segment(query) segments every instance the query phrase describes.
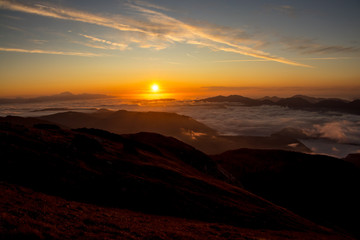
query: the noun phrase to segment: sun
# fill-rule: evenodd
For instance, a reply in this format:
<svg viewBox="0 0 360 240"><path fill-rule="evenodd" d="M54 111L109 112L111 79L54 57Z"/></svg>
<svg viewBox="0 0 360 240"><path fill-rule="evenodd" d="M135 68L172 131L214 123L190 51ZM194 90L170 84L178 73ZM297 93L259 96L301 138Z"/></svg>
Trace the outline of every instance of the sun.
<svg viewBox="0 0 360 240"><path fill-rule="evenodd" d="M159 90L159 86L156 84L152 84L151 87L152 92L158 92Z"/></svg>

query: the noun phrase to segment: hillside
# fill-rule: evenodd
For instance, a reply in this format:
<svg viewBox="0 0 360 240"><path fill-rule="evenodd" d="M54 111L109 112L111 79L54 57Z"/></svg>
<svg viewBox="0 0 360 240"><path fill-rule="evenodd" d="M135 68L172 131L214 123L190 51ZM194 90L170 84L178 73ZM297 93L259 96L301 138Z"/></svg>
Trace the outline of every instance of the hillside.
<svg viewBox="0 0 360 240"><path fill-rule="evenodd" d="M240 150L230 151L212 157L223 168L227 171L248 190L273 202L285 207L294 212L313 221L326 226L351 232L359 237L360 235L359 229L355 219L359 216L360 212L358 189L360 185L360 171L352 164L339 159L326 156L316 155L310 155L301 153L275 150L238 149Z"/></svg>
<svg viewBox="0 0 360 240"><path fill-rule="evenodd" d="M135 224L137 220L132 211L142 212L137 217L148 219L142 214L164 216L170 223L168 230L164 227L152 230L155 235L164 231L172 231L177 218L183 218L179 222L180 228L186 226L189 221L197 220L202 227L215 222L215 232L220 233L227 229L236 228L235 232L244 232L244 236L275 236L279 239L308 237L315 239L348 239L315 224L242 189L224 182L222 179L228 179L218 169L210 157L175 139L151 133L141 133L134 135L118 135L96 129L65 130L52 125L38 124L28 128L22 126L2 123L0 127L0 147L3 155L0 167L2 186L4 193L1 200L5 223L2 228L3 234L15 234L27 229L35 234L61 234L72 221L82 219L80 226L89 225L83 230L90 229L99 222L107 222L108 228L112 229L119 225L110 217L106 215L109 211L100 209L111 208L116 210L110 215L119 218L124 208L131 211L128 215L131 224ZM47 214L55 214L53 219L43 227ZM99 238L104 232L93 232L95 238ZM84 215L75 214L76 209L83 209ZM158 222L151 223L145 219L145 225L151 224L155 227ZM52 231L57 225L56 221L61 222L59 227ZM197 226L189 231L195 234ZM95 205L101 207L94 213ZM21 229L15 228L18 224L23 225ZM278 236L278 232L284 232L283 236ZM22 220L27 218L28 224ZM140 231L138 239L142 236Z"/></svg>

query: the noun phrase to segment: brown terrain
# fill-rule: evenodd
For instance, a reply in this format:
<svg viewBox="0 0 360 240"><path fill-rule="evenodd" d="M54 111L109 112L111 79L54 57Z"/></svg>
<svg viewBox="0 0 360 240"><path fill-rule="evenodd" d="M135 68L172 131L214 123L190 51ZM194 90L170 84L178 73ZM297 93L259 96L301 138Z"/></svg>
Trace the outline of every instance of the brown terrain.
<svg viewBox="0 0 360 240"><path fill-rule="evenodd" d="M249 192L248 184L218 159L214 160L207 155L174 138L152 133L143 133L119 135L102 130L83 128L72 130L49 123L50 119L40 119L9 117L0 119L0 148L2 156L0 164L1 180L1 216L0 235L2 239L170 239L352 239L353 229L322 227L319 222L307 220L300 211L300 216L263 198ZM345 193L333 186L334 195ZM338 211L337 205L331 210ZM312 192L301 191L306 195Z"/></svg>
<svg viewBox="0 0 360 240"><path fill-rule="evenodd" d="M71 201L34 191L17 185L1 182L0 187L2 195L0 199L1 213L0 239L185 239L225 239L244 239L248 240L255 239L307 239L311 240L324 239L352 239L330 232L319 233L306 231L278 230L244 228L220 223L194 220L175 217L146 214L125 209L105 207L75 201Z"/></svg>

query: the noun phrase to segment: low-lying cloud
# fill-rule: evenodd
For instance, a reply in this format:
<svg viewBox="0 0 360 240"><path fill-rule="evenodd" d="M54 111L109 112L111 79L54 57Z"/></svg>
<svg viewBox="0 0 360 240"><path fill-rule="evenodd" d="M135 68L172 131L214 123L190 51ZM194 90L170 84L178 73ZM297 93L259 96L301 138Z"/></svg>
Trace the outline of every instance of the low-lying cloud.
<svg viewBox="0 0 360 240"><path fill-rule="evenodd" d="M284 136L297 138L316 153L324 153L336 156L343 157L352 152L356 152L360 150L360 115L355 115L343 113L327 112L316 112L297 110L276 106L267 106L245 107L235 103L212 103L190 102L181 102L175 101L158 104L151 104L131 102L131 104L126 104L116 99L101 99L103 100L72 102L44 103L36 105L37 109L46 108L67 108L72 107L77 108L81 106L83 108L105 108L113 110L148 111L152 111L173 112L191 117L200 122L216 130L223 135L267 136L269 136L286 128L291 128L295 131L287 131L283 132ZM22 105L18 108L14 105L0 108L1 115L13 114L23 116L33 116L46 115L47 113L43 111L39 112L31 112L35 109L33 103L26 106ZM204 133L190 131L184 131L182 133L190 138L195 139L202 137Z"/></svg>

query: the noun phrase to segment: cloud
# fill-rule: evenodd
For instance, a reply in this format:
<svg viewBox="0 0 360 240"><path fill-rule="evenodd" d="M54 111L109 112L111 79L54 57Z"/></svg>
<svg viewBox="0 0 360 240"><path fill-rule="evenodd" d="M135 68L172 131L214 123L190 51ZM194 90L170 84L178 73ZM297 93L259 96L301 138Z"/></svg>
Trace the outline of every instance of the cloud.
<svg viewBox="0 0 360 240"><path fill-rule="evenodd" d="M280 12L290 16L295 16L296 11L294 7L289 5L283 5L279 6L272 8Z"/></svg>
<svg viewBox="0 0 360 240"><path fill-rule="evenodd" d="M46 40L34 39L30 39L29 41L36 44L43 44L49 42Z"/></svg>
<svg viewBox="0 0 360 240"><path fill-rule="evenodd" d="M357 123L352 121L344 120L340 120L342 121L327 122L329 123L319 124L315 124L311 130L312 135L318 136L322 138L330 139L340 143L349 143L360 144L360 136L359 123Z"/></svg>
<svg viewBox="0 0 360 240"><path fill-rule="evenodd" d="M202 136L206 136L207 135L206 133L196 132L191 130L181 129L183 135L190 137L192 140L196 140L198 138Z"/></svg>
<svg viewBox="0 0 360 240"><path fill-rule="evenodd" d="M351 57L319 57L317 58L302 58L300 59L307 60L339 60L354 59Z"/></svg>
<svg viewBox="0 0 360 240"><path fill-rule="evenodd" d="M39 4L32 5L24 4L14 1L0 0L0 8L15 11L17 11L53 18L88 23L110 28L125 32L132 33L132 37L127 41L137 43L139 47L148 48L163 49L176 43L184 43L209 48L215 51L221 51L234 53L295 66L310 67L310 66L293 61L256 49L264 43L261 41L252 39L247 33L241 30L222 26L211 25L207 23L189 24L158 11L167 9L143 1L127 2L127 7L133 11L133 16L124 16L120 15L110 16L104 16L62 7Z"/></svg>
<svg viewBox="0 0 360 240"><path fill-rule="evenodd" d="M111 42L112 41L102 39L87 35L83 34L79 34L82 36L93 41L94 42L98 42L102 43L106 45L110 45L109 47L105 47L102 49L116 49L123 50L128 49L128 45L123 43L119 43ZM96 48L102 48L98 46L97 46ZM91 46L90 44L89 46Z"/></svg>
<svg viewBox="0 0 360 240"><path fill-rule="evenodd" d="M20 3L15 2L17 1L0 0L0 8L15 11L23 12L52 18L82 22L108 27L124 31L137 31L141 32L143 30L139 29L133 28L127 25L116 22L111 19L97 15L81 11L66 8L62 8L45 5L43 4L27 5Z"/></svg>
<svg viewBox="0 0 360 240"><path fill-rule="evenodd" d="M214 61L214 62L218 63L222 63L237 62L259 62L264 61L268 61L270 60L260 59L242 59L240 60L235 59L231 60L226 60Z"/></svg>
<svg viewBox="0 0 360 240"><path fill-rule="evenodd" d="M327 45L316 43L315 40L302 38L285 38L281 41L284 46L288 50L299 52L303 54L324 54L345 53L350 53L359 52L360 48L351 46L331 45Z"/></svg>
<svg viewBox="0 0 360 240"><path fill-rule="evenodd" d="M9 48L1 48L0 46L0 51L9 52L28 53L47 54L59 55L78 56L90 57L97 56L102 56L99 54L83 52L68 52L43 50L35 49L31 50L27 49Z"/></svg>
<svg viewBox="0 0 360 240"><path fill-rule="evenodd" d="M161 6L147 2L138 0L134 0L136 1L132 1L138 5L145 7L150 8L156 9L164 11L172 11L171 9Z"/></svg>
<svg viewBox="0 0 360 240"><path fill-rule="evenodd" d="M20 32L26 32L26 31L20 28L8 25L0 24L1 27L4 27L8 29Z"/></svg>

